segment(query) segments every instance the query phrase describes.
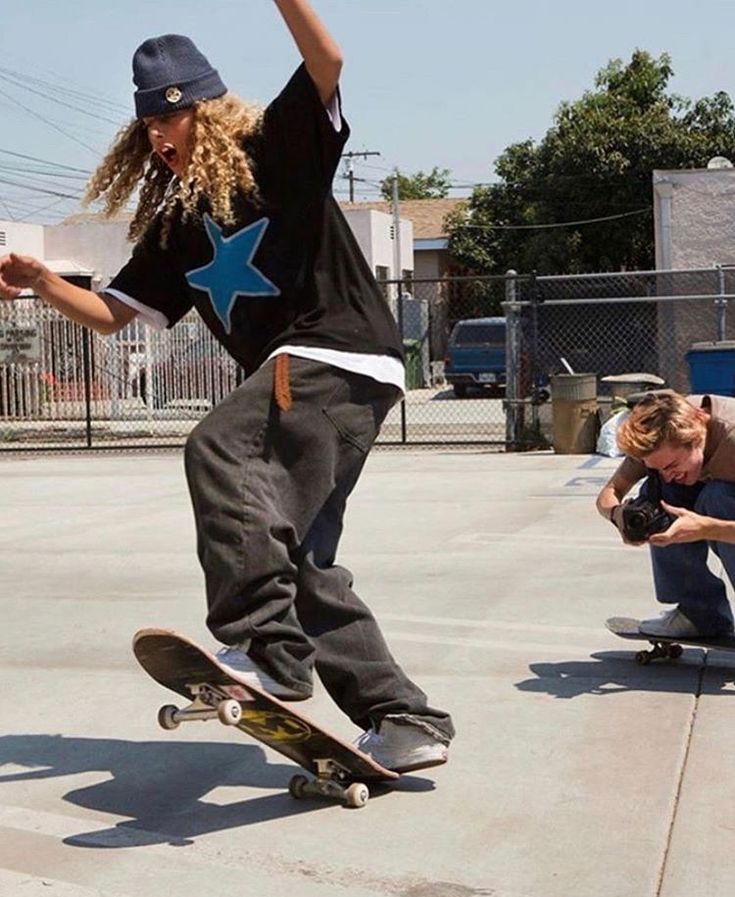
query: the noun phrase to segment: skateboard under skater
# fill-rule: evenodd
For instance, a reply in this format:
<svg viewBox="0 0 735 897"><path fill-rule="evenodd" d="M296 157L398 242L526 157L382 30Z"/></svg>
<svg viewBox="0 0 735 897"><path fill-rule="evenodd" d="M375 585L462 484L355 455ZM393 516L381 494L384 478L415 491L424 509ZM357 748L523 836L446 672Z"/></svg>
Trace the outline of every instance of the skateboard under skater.
<svg viewBox="0 0 735 897"><path fill-rule="evenodd" d="M606 627L615 635L625 639L649 642L653 647L648 650L641 650L635 653L635 661L641 665L646 665L656 659L678 659L683 652L683 646L697 647L701 648L735 652L735 635L706 638L673 638L644 634L639 631L640 621L634 618L620 617L614 617L606 620Z"/></svg>
<svg viewBox="0 0 735 897"><path fill-rule="evenodd" d="M158 720L163 729L171 730L188 721L217 719L223 724L237 728L289 758L314 775L314 780L298 774L289 781L289 793L296 798L319 796L335 799L350 807L363 807L369 798L367 783L396 780L400 774L385 768L347 742L331 734L287 703L238 678L236 674L220 664L215 656L189 639L173 631L160 629L142 629L133 638L133 650L139 663L154 680L191 701L189 705L181 709L173 705L165 705L159 709Z"/></svg>

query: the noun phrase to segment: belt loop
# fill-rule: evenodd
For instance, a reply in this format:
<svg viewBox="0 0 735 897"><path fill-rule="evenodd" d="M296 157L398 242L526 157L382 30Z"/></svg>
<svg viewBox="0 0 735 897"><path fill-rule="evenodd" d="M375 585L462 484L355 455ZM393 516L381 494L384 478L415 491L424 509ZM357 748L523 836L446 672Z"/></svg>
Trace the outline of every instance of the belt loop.
<svg viewBox="0 0 735 897"><path fill-rule="evenodd" d="M289 380L289 356L283 353L276 356L275 360L274 375L274 395L277 406L282 411L288 411L292 405L292 398Z"/></svg>

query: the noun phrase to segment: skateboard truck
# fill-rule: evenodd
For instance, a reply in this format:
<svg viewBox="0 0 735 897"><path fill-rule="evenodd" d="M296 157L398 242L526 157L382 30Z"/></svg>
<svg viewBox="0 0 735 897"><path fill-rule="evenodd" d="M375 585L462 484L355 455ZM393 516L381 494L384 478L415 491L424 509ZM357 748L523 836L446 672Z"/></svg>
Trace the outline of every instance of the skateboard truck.
<svg viewBox="0 0 735 897"><path fill-rule="evenodd" d="M236 726L242 717L242 709L239 701L228 697L205 684L195 684L188 686L194 698L191 704L181 710L176 705L165 705L160 708L158 714L158 722L163 729L170 730L177 728L181 723L196 720L204 721L217 718L223 725Z"/></svg>
<svg viewBox="0 0 735 897"><path fill-rule="evenodd" d="M679 658L683 652L683 647L679 644L668 642L662 642L651 639L650 643L653 647L648 650L643 650L636 652L635 657L636 663L643 666L647 665L652 661L656 659L669 659L674 660Z"/></svg>
<svg viewBox="0 0 735 897"><path fill-rule="evenodd" d="M339 800L347 806L357 808L364 807L369 798L369 790L365 784L357 782L346 784L349 780L349 772L333 760L327 758L314 760L317 770L317 778L312 780L302 775L294 775L289 783L289 792L291 796L297 799L308 797L323 797Z"/></svg>

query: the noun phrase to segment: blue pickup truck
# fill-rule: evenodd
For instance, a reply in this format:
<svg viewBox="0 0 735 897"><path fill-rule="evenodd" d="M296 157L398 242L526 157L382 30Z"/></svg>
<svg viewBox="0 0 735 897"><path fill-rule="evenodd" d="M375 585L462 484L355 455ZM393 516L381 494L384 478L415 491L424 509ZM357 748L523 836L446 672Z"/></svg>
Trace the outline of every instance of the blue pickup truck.
<svg viewBox="0 0 735 897"><path fill-rule="evenodd" d="M506 378L506 354L505 350L506 324L504 317L487 317L461 320L456 323L450 334L445 362L445 378L453 388L455 395L459 398L465 397L471 387L489 388L495 390L505 386Z"/></svg>

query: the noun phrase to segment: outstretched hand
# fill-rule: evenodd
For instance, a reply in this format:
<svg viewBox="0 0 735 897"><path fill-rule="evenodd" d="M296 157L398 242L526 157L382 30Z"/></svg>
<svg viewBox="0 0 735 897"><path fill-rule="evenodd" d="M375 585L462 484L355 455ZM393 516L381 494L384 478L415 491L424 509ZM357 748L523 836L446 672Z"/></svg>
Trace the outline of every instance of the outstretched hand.
<svg viewBox="0 0 735 897"><path fill-rule="evenodd" d="M698 514L691 510L672 506L662 501L663 508L672 516L676 518L667 530L651 535L648 540L651 545L663 547L668 545L713 539L716 522L713 518Z"/></svg>
<svg viewBox="0 0 735 897"><path fill-rule="evenodd" d="M30 256L21 256L14 253L0 257L0 299L12 300L17 298L24 289L33 288L41 277L45 269L41 262Z"/></svg>

